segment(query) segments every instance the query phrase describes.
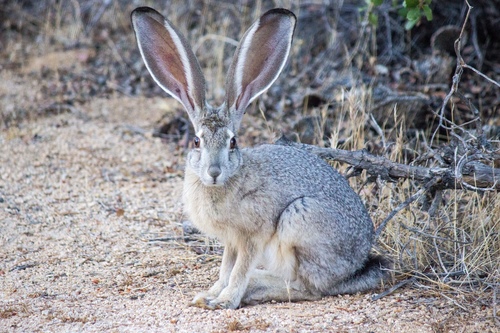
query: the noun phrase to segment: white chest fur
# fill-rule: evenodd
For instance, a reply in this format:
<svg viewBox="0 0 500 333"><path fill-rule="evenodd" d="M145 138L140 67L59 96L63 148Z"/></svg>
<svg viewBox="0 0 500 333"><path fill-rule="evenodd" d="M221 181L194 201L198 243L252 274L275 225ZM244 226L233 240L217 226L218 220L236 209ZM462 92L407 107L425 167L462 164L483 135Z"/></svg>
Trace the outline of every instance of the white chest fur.
<svg viewBox="0 0 500 333"><path fill-rule="evenodd" d="M273 215L271 211L273 205L269 202L270 198L266 198L256 193L250 195L246 194L243 188L236 182L230 182L223 186L204 186L194 172L187 168L185 174L183 194L183 199L185 211L190 219L196 227L205 233L218 238L225 243L228 240L233 238L238 234L251 234L257 232L262 233L267 231L262 229L268 229L269 234L274 232L273 223L266 220ZM241 177L234 177L240 180Z"/></svg>

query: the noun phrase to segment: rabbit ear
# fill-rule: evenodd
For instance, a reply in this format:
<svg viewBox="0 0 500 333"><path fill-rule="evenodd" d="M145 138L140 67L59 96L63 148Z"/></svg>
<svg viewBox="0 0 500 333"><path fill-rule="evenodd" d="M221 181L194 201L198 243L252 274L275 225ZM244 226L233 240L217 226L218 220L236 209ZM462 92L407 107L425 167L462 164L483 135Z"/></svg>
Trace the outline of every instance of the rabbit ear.
<svg viewBox="0 0 500 333"><path fill-rule="evenodd" d="M169 21L156 11L148 7L139 7L132 12L131 18L140 52L148 70L158 85L169 94L183 104L196 128L205 106L205 81L199 64L194 54L185 39Z"/></svg>
<svg viewBox="0 0 500 333"><path fill-rule="evenodd" d="M277 78L285 65L290 49L296 21L295 14L285 9L273 9L262 15L247 31L240 42L232 61L226 81L226 104L231 113L231 117L237 128L247 106L270 86Z"/></svg>

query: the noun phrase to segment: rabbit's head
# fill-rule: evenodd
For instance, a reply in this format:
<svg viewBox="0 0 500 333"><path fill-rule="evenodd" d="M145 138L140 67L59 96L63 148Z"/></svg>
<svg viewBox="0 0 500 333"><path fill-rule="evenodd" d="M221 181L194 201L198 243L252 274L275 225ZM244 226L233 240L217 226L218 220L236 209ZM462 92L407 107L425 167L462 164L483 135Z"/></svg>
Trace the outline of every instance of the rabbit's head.
<svg viewBox="0 0 500 333"><path fill-rule="evenodd" d="M155 10L147 7L139 7L132 12L132 21L141 55L151 75L158 85L169 94L183 104L195 129L195 136L193 140L193 148L188 157L188 167L196 173L204 185L223 185L238 169L243 161L237 144L236 135L243 115L248 105L274 82L283 68L289 53L296 21L294 14L284 9L273 9L262 15L245 33L234 55L226 80L226 95L222 106L212 107L205 100L205 80L198 62L187 41L171 23Z"/></svg>

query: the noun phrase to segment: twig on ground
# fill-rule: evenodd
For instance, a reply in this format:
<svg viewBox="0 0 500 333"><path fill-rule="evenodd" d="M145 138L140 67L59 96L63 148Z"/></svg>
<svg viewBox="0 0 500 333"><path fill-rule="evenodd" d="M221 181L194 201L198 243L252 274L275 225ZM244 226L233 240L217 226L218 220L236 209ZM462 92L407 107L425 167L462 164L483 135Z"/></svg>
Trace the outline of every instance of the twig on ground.
<svg viewBox="0 0 500 333"><path fill-rule="evenodd" d="M380 299L391 294L398 289L410 283L411 283L415 282L417 278L416 276L413 276L409 278L398 283L392 287L388 289L383 292L376 295L372 296L372 301L375 301Z"/></svg>
<svg viewBox="0 0 500 333"><path fill-rule="evenodd" d="M410 283L413 283L419 280L426 281L433 281L430 279L439 278L446 278L466 275L466 273L462 271L453 271L455 272L441 273L433 273L431 274L427 273L413 272L405 273L409 275L413 274L412 276L400 282L388 289L376 295L371 296L372 302L380 299L391 294L398 289Z"/></svg>

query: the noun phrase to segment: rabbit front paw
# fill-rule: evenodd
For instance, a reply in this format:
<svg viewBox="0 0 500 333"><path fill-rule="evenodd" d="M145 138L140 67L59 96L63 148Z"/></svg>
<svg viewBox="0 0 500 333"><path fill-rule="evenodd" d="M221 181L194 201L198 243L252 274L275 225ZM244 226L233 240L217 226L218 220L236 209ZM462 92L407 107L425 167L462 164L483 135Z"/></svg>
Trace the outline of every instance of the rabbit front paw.
<svg viewBox="0 0 500 333"><path fill-rule="evenodd" d="M213 310L218 309L236 309L240 303L233 300L220 297L214 298L207 294L209 293L199 293L193 300L189 305L192 306Z"/></svg>
<svg viewBox="0 0 500 333"><path fill-rule="evenodd" d="M189 305L192 306L203 308L209 308L209 303L218 296L213 294L208 291L205 292L202 292L196 295L190 303Z"/></svg>
<svg viewBox="0 0 500 333"><path fill-rule="evenodd" d="M220 297L215 299L208 302L208 308L213 309L235 309L239 306L239 302L235 302L234 300L221 298Z"/></svg>
<svg viewBox="0 0 500 333"><path fill-rule="evenodd" d="M209 308L216 309L237 309L240 304L241 299L244 293L244 289L240 288L236 288L228 286L214 299L209 301L208 304Z"/></svg>

